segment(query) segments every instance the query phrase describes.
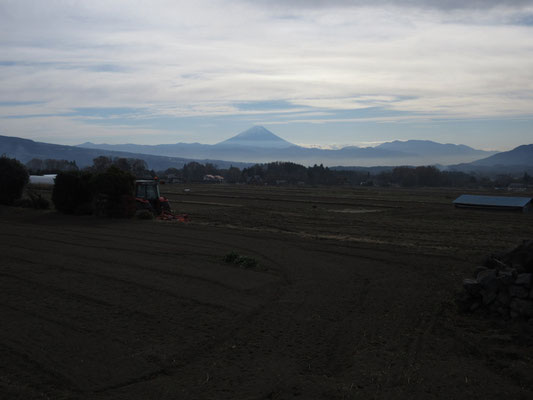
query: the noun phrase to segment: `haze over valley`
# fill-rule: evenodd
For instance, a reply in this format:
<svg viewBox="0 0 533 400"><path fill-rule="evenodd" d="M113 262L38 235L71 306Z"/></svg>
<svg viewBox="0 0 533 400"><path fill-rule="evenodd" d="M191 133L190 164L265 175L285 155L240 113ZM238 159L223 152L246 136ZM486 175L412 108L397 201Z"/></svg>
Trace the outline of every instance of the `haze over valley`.
<svg viewBox="0 0 533 400"><path fill-rule="evenodd" d="M115 145L87 143L80 144L78 147L175 157L182 157L198 159L213 159L254 163L262 163L276 161L289 161L305 165L322 164L329 166L339 166L420 165L430 165L439 164L444 165L466 163L490 156L496 153L474 149L464 145L442 144L430 141L415 140L387 142L374 147L364 147L348 146L337 150L303 147L288 142L262 126L255 126L228 139L213 145L194 143L185 143L150 145L123 144Z"/></svg>

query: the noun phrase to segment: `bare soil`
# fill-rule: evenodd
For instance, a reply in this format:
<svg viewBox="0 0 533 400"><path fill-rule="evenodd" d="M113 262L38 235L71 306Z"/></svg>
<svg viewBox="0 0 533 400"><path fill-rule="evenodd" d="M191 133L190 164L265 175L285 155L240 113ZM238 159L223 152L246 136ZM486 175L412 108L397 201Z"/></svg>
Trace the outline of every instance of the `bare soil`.
<svg viewBox="0 0 533 400"><path fill-rule="evenodd" d="M191 223L151 220L113 220L61 215L56 212L0 207L0 399L372 399L533 399L533 322L503 321L488 316L459 314L453 299L462 282L489 253L507 249L533 236L533 214L454 209L451 203L459 191L431 190L262 187L219 185L166 185L162 188L177 212L190 214ZM221 261L230 250L256 259L260 265L249 269Z"/></svg>

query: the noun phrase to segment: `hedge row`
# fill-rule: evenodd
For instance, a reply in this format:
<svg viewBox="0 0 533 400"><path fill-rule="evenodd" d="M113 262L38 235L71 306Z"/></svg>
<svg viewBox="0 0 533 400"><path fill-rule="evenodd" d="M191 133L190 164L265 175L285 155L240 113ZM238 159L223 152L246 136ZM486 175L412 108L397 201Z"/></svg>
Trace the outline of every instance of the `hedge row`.
<svg viewBox="0 0 533 400"><path fill-rule="evenodd" d="M132 217L135 213L135 200L133 196L135 177L129 173L112 166L104 173L94 173L75 171L59 173L56 177L52 197L55 208L62 213L71 214L96 214L101 216L120 217Z"/></svg>
<svg viewBox="0 0 533 400"><path fill-rule="evenodd" d="M12 159L5 156L0 156L0 204L13 205L15 201L21 198L24 187L29 181L29 175L25 166L15 159Z"/></svg>

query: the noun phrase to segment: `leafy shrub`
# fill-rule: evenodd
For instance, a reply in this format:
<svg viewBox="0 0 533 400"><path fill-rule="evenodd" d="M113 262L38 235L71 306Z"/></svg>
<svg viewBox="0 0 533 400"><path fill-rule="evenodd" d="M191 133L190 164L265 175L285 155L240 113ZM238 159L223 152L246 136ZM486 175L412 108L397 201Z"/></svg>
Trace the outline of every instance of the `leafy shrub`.
<svg viewBox="0 0 533 400"><path fill-rule="evenodd" d="M93 197L93 193L91 189L91 184L92 174L85 172L72 171L70 172L64 172L57 174L52 194L52 201L56 209L62 213L71 214L92 214L92 209L91 204Z"/></svg>
<svg viewBox="0 0 533 400"><path fill-rule="evenodd" d="M129 194L130 195L123 195L122 194L120 203L121 217L130 218L134 216L137 210L137 206L135 198L133 195Z"/></svg>
<svg viewBox="0 0 533 400"><path fill-rule="evenodd" d="M56 177L52 197L52 201L58 211L69 214L95 214L100 216L117 217L131 217L135 215L136 209L135 199L133 193L135 178L129 173L112 166L106 172L93 174L93 173L76 171L59 173Z"/></svg>
<svg viewBox="0 0 533 400"><path fill-rule="evenodd" d="M123 171L112 165L106 172L95 174L91 181L92 191L96 199L95 210L98 215L114 217L132 217L135 213L136 209L135 200L133 196L135 181L135 177L128 172Z"/></svg>
<svg viewBox="0 0 533 400"><path fill-rule="evenodd" d="M227 263L234 263L240 256L237 252L233 251L230 252L223 257L223 261Z"/></svg>
<svg viewBox="0 0 533 400"><path fill-rule="evenodd" d="M254 268L258 266L258 263L256 259L251 257L245 256L241 256L236 260L239 265L245 268Z"/></svg>
<svg viewBox="0 0 533 400"><path fill-rule="evenodd" d="M39 209L49 209L50 207L50 202L39 193L32 190L27 190L27 192L30 202L32 208Z"/></svg>
<svg viewBox="0 0 533 400"><path fill-rule="evenodd" d="M123 195L132 195L135 183L135 177L128 172L123 171L112 165L106 172L95 174L92 180L93 192L95 193L104 194L114 198L118 198Z"/></svg>
<svg viewBox="0 0 533 400"><path fill-rule="evenodd" d="M13 204L18 207L27 208L41 209L42 210L50 208L50 202L45 198L41 194L33 192L28 192L28 197L24 197L15 201Z"/></svg>
<svg viewBox="0 0 533 400"><path fill-rule="evenodd" d="M224 262L238 265L244 268L254 268L258 266L258 263L256 259L248 256L245 256L241 255L234 251L229 252L231 253L226 254L223 258Z"/></svg>
<svg viewBox="0 0 533 400"><path fill-rule="evenodd" d="M24 165L17 160L2 156L0 159L0 204L11 205L17 200L21 198L24 187L29 182L29 175L27 170Z"/></svg>

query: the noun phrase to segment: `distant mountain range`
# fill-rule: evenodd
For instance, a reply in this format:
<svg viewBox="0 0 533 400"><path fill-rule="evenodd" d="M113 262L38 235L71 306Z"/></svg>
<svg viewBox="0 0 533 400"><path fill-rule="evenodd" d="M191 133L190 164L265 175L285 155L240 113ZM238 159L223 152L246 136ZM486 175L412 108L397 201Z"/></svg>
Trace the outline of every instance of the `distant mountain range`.
<svg viewBox="0 0 533 400"><path fill-rule="evenodd" d="M478 150L464 145L444 144L421 140L396 141L384 143L378 146L361 148L350 146L337 150L310 148L294 145L262 127L255 127L214 145L194 143L185 143L150 145L128 144L116 145L85 143L77 146L68 146L45 143L14 137L0 136L0 153L27 162L33 158L74 160L80 168L91 165L93 159L101 155L112 157L140 158L146 161L150 169L163 170L171 167L180 168L186 163L193 161L204 163L209 162L225 169L231 165L241 168L257 163L276 161L289 161L305 165L322 164L329 166L352 166L363 167L413 165L448 165L448 169L470 172L508 172L533 171L533 144L520 146L510 151L499 153Z"/></svg>
<svg viewBox="0 0 533 400"><path fill-rule="evenodd" d="M379 145L375 148L403 152L408 154L412 154L437 157L442 156L446 157L449 156L460 157L464 156L468 158L474 157L478 158L482 157L486 157L492 154L496 154L496 152L477 150L465 145L443 144L427 140L410 140L406 141L399 141L387 142Z"/></svg>
<svg viewBox="0 0 533 400"><path fill-rule="evenodd" d="M501 152L485 158L469 163L465 163L449 166L450 169L468 172L495 173L516 173L527 172L533 175L533 144L519 146L509 151Z"/></svg>
<svg viewBox="0 0 533 400"><path fill-rule="evenodd" d="M515 165L528 165L533 166L533 144L519 146L512 150L498 153L492 156L479 160L473 162L472 164L480 166Z"/></svg>
<svg viewBox="0 0 533 400"><path fill-rule="evenodd" d="M286 141L263 127L256 126L226 140L213 145L194 143L185 143L150 145L122 144L116 145L85 143L78 146L86 148L122 151L171 157L180 157L208 159L233 160L252 163L259 162L284 161L290 161L306 165L320 164L329 165L352 165L364 166L387 165L416 165L439 164L445 165L469 162L492 155L497 152L480 151L464 145L442 144L430 141L414 140L403 142L397 141L384 143L376 147L362 147L350 146L335 150L302 147Z"/></svg>
<svg viewBox="0 0 533 400"><path fill-rule="evenodd" d="M184 164L194 161L205 163L209 162L216 165L221 168L226 168L231 165L242 168L252 165L249 163L229 162L221 160L212 160L202 159L194 160L185 158L161 156L118 151L85 148L73 146L59 145L33 141L16 137L0 136L0 155L5 155L25 163L34 158L45 159L61 159L71 161L75 161L79 167L85 167L93 164L93 159L99 156L132 158L136 158L145 160L149 169L162 170L169 168L182 168Z"/></svg>

